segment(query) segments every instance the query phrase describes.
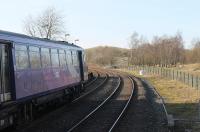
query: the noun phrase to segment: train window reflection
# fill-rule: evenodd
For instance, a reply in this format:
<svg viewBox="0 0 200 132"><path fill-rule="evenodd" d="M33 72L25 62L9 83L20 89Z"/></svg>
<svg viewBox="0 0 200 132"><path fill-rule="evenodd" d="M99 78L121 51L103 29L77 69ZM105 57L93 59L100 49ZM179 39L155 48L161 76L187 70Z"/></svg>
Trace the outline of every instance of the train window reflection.
<svg viewBox="0 0 200 132"><path fill-rule="evenodd" d="M41 54L42 66L45 67L51 66L50 53L48 48L41 48Z"/></svg>
<svg viewBox="0 0 200 132"><path fill-rule="evenodd" d="M78 57L76 52L74 50L72 53L73 65L77 65L78 63L78 58L76 57Z"/></svg>
<svg viewBox="0 0 200 132"><path fill-rule="evenodd" d="M66 52L66 57L67 63L68 65L72 65L72 61L71 52L69 51Z"/></svg>
<svg viewBox="0 0 200 132"><path fill-rule="evenodd" d="M18 50L27 51L27 47L23 45L15 45L15 50L17 50L20 51Z"/></svg>
<svg viewBox="0 0 200 132"><path fill-rule="evenodd" d="M59 54L60 64L60 66L64 67L62 66L66 66L66 59L64 50L59 50Z"/></svg>
<svg viewBox="0 0 200 132"><path fill-rule="evenodd" d="M51 49L51 56L52 66L55 67L59 67L59 61L57 49Z"/></svg>
<svg viewBox="0 0 200 132"><path fill-rule="evenodd" d="M33 69L37 68L36 69L41 67L40 56L39 48L38 47L34 47L30 46L29 48L29 52L30 60L31 68L35 68Z"/></svg>
<svg viewBox="0 0 200 132"><path fill-rule="evenodd" d="M19 45L15 45L15 52L16 66L17 69L27 69L29 65L28 60L28 56L27 47L25 46Z"/></svg>

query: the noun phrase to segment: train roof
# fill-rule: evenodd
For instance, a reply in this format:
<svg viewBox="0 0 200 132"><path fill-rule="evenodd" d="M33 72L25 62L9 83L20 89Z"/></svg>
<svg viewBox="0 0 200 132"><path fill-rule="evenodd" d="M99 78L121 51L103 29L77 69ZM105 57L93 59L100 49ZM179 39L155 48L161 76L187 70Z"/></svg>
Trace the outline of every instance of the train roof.
<svg viewBox="0 0 200 132"><path fill-rule="evenodd" d="M0 30L0 40L3 40L8 41L21 43L34 44L39 45L52 46L57 47L61 46L62 47L67 47L65 46L79 50L83 50L84 49L78 46L73 44L74 43L69 43L65 41L61 41L51 40L43 38L41 38L33 37L22 34L6 31ZM54 45L57 44L59 45Z"/></svg>

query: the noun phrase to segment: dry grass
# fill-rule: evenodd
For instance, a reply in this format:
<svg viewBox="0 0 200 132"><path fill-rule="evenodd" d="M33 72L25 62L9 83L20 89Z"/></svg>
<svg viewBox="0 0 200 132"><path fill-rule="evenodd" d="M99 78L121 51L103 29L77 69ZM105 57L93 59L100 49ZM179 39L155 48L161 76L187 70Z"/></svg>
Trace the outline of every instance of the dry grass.
<svg viewBox="0 0 200 132"><path fill-rule="evenodd" d="M194 75L200 75L200 63L195 63L193 64L188 64L179 66L174 68L175 69L180 70L185 72L190 73Z"/></svg>
<svg viewBox="0 0 200 132"><path fill-rule="evenodd" d="M142 76L138 74L140 73L136 71L126 71L133 74L137 76L145 79L149 81L156 89L159 93L164 99L166 103L166 106L168 113L173 114L175 118L194 119L198 118L198 102L200 98L200 91L183 84L183 83L176 81L163 78L159 76L151 75L146 75Z"/></svg>
<svg viewBox="0 0 200 132"><path fill-rule="evenodd" d="M143 77L147 80L150 81L150 82L156 89L165 100L168 113L173 114L176 118L180 118L193 119L197 117L198 113L198 103L199 99L200 91L197 90L189 87L188 86L181 83L173 80L169 80L165 78L163 78L156 76L151 76L147 77Z"/></svg>
<svg viewBox="0 0 200 132"><path fill-rule="evenodd" d="M147 75L141 76L138 71L124 71L135 75L136 76L143 78L149 81L156 89L159 93L164 99L166 103L166 107L169 114L174 114L172 115L176 118L187 119L199 119L199 112L200 106L199 102L200 96L200 90L197 90L186 85L180 82L163 78L159 76L151 75ZM190 123L188 124L189 126L188 127L184 126L184 128L188 128L192 129L193 132L199 132L200 130L200 123ZM196 66L192 65L187 66L192 68L190 69L192 69Z"/></svg>

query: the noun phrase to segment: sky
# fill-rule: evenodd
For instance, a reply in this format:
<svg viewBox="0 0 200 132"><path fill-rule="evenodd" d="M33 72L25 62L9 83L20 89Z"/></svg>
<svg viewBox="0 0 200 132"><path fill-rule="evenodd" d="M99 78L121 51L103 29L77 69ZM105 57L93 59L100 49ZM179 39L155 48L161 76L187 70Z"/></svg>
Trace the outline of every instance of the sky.
<svg viewBox="0 0 200 132"><path fill-rule="evenodd" d="M23 27L24 21L27 16L32 15L36 16L49 7L53 7L64 16L64 20L66 27L66 33L70 33L69 41L79 39L78 45L84 48L89 48L102 45L114 46L117 47L128 48L128 44L129 38L134 31L138 32L140 35L144 35L149 41L156 35L160 36L164 35L175 35L177 31L182 33L183 38L184 42L186 48L190 48L192 39L200 37L200 7L199 9L200 1L198 0L0 0L0 30L3 30L20 33L24 33Z"/></svg>

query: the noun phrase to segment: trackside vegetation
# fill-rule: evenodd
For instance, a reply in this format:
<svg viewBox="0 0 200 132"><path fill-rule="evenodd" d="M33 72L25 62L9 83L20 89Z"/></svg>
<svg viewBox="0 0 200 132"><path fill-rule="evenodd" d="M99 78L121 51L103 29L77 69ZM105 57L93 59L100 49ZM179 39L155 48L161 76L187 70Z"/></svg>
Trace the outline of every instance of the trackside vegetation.
<svg viewBox="0 0 200 132"><path fill-rule="evenodd" d="M178 119L199 119L199 101L200 91L196 89L190 87L180 82L174 80L170 80L166 78L158 76L159 75L139 75L139 72L137 71L127 71L126 69L126 72L128 72L134 75L147 80L150 84L154 86L154 88L158 91L160 95L164 98L166 107L169 114L173 114L174 117Z"/></svg>

